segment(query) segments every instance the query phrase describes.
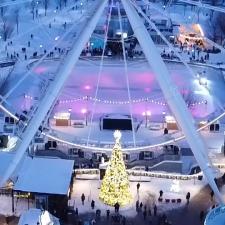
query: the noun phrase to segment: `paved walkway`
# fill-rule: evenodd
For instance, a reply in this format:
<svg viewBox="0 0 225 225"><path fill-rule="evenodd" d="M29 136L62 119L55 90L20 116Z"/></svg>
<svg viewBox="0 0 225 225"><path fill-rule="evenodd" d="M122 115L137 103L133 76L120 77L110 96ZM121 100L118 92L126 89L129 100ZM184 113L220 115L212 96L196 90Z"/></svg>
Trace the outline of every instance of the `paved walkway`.
<svg viewBox="0 0 225 225"><path fill-rule="evenodd" d="M211 190L208 185L199 192L199 194L191 199L190 204L182 208L170 211L166 213L169 222L173 225L203 225L203 221L200 221L200 212L203 210L207 215L207 211L211 208L210 207L215 204L215 202L211 200L210 194ZM146 220L145 221L143 215L144 214L140 213L136 215L135 214L134 218L126 218L126 225L163 225L163 224L159 222L159 216L147 216ZM115 223L110 217L109 221L105 216L100 218L102 219L97 220L97 221L96 225L105 225L120 224L124 224L122 223ZM79 215L79 219L83 221L91 221L96 216L92 213L86 213L88 214ZM79 224L78 219L74 218L66 225L78 225L82 224L83 225L83 222Z"/></svg>
<svg viewBox="0 0 225 225"><path fill-rule="evenodd" d="M211 190L208 185L199 192L199 194L192 198L189 205L187 205L182 208L170 211L166 213L169 222L173 225L203 225L203 221L200 221L200 213L203 209L206 215L210 207L216 203L211 200L210 194ZM132 218L126 218L126 225L165 225L159 222L161 216L149 216L148 214L146 220L144 220L143 213L141 212L137 214ZM77 217L73 211L68 216L67 222L62 223L62 225L90 225L87 223L83 223L90 221L95 217L95 213L88 213L80 215ZM114 222L111 216L108 220L105 215L105 212L101 212L104 214L100 219L96 219L96 225L117 225L124 223ZM18 222L18 218L14 217L8 217L6 221L4 216L0 216L0 224L3 225L9 224L12 225L16 225ZM83 222L79 222L79 220L82 221Z"/></svg>

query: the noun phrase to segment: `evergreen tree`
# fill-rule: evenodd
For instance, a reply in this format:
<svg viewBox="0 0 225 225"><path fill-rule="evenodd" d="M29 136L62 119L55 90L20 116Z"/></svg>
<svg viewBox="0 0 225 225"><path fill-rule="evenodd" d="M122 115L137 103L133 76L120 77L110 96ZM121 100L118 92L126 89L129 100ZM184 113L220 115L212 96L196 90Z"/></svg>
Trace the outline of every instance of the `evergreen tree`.
<svg viewBox="0 0 225 225"><path fill-rule="evenodd" d="M116 140L112 153L105 175L103 179L99 196L100 200L102 200L105 204L113 206L117 203L121 206L123 206L131 202L132 197L129 186L128 174L127 174L125 166L123 159L123 155L121 149L120 141L121 135L120 130L119 132L118 130L114 132L114 136Z"/></svg>

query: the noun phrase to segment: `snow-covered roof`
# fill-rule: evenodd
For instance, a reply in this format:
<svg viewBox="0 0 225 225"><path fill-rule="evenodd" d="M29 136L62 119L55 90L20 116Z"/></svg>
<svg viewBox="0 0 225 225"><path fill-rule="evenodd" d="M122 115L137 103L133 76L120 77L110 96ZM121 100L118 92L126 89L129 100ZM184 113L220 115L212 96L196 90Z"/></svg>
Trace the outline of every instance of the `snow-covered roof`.
<svg viewBox="0 0 225 225"><path fill-rule="evenodd" d="M66 160L53 158L36 158L38 157L33 158L26 156L18 172L18 178L13 189L16 190L28 192L42 193L53 194L59 194L66 195L68 191L71 179L73 168L74 161L70 160Z"/></svg>
<svg viewBox="0 0 225 225"><path fill-rule="evenodd" d="M57 218L52 216L48 211L46 211L42 212L40 209L36 209L32 208L33 209L30 209L21 215L18 225L23 225L27 224L32 225L37 225L37 221L38 222L43 225L54 225L52 224L58 225L60 224Z"/></svg>
<svg viewBox="0 0 225 225"><path fill-rule="evenodd" d="M12 158L14 154L6 152L0 152L0 179L5 172L10 164L10 163L12 160Z"/></svg>

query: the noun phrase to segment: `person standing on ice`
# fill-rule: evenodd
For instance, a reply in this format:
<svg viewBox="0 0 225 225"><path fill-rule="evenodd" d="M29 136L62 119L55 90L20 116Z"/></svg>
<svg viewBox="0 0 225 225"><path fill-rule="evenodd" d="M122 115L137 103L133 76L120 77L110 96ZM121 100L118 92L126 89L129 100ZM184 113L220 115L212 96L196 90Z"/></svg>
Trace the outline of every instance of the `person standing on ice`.
<svg viewBox="0 0 225 225"><path fill-rule="evenodd" d="M81 197L82 205L84 205L85 197L84 193L82 193Z"/></svg>

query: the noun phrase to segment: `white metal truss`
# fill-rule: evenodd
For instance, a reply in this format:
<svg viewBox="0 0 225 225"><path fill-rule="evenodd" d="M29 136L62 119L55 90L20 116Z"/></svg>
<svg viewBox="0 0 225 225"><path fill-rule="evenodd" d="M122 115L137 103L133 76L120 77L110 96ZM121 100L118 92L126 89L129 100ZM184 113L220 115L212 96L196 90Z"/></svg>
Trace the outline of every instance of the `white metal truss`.
<svg viewBox="0 0 225 225"><path fill-rule="evenodd" d="M190 146L197 161L207 179L219 202L223 204L223 199L220 193L214 180L215 176L212 167L204 153L202 153L206 151L206 147L201 136L197 133L194 124L193 118L188 110L186 105L182 97L172 79L167 68L160 55L143 22L134 7L129 0L121 0L133 30L136 36L149 64L156 75L156 78L168 104L183 132L186 137L187 141Z"/></svg>
<svg viewBox="0 0 225 225"><path fill-rule="evenodd" d="M133 6L132 5L129 0L121 0L135 34L152 69L156 75L156 78L161 88L166 100L178 123L182 129L198 163L207 179L219 202L222 203L223 201L222 197L215 183L213 171L207 158L203 153L207 149L201 137L195 129L194 121L184 101L172 79L165 64L159 54L143 22ZM54 80L48 89L46 94L40 102L40 106L36 111L21 136L21 142L18 144L16 152L12 161L6 172L2 177L0 181L0 186L3 186L15 170L27 149L35 134L47 114L49 109L59 94L77 61L84 46L89 39L107 3L107 0L102 0L95 14L91 17L87 18L88 22L84 29L81 33L79 38L75 41L72 49L66 57Z"/></svg>
<svg viewBox="0 0 225 225"><path fill-rule="evenodd" d="M0 183L0 187L4 186L4 185L15 170L23 157L34 136L39 128L47 113L53 103L58 96L61 89L63 88L64 84L73 70L74 66L78 60L83 48L88 41L96 26L100 18L107 3L107 0L102 0L93 16L87 17L87 23L85 24L85 28L81 33L79 37L75 41L71 50L65 58L59 70L56 75L55 79L50 85L45 95L41 100L38 108L31 119L29 123L21 135L21 141L18 145L14 156L12 161L6 171L1 178Z"/></svg>

